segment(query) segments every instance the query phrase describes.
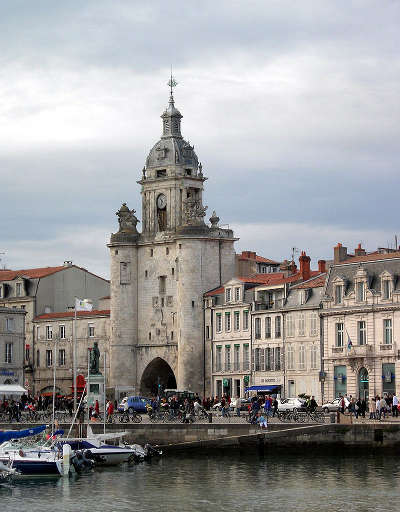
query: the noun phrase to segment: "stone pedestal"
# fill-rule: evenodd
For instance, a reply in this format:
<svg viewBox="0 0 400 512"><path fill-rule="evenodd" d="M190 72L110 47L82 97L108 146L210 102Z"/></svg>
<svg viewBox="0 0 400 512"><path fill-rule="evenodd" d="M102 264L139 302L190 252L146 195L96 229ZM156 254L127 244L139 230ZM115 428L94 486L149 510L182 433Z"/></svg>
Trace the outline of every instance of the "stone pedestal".
<svg viewBox="0 0 400 512"><path fill-rule="evenodd" d="M96 400L98 400L100 406L100 410L103 410L104 399L105 387L104 376L100 374L90 374L87 378L87 382L89 387L88 392L88 407L94 407Z"/></svg>

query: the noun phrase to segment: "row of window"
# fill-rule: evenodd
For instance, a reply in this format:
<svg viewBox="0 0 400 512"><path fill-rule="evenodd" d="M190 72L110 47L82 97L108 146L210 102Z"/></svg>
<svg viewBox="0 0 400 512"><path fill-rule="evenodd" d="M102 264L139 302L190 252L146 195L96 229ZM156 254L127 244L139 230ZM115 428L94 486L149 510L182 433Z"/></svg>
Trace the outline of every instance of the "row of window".
<svg viewBox="0 0 400 512"><path fill-rule="evenodd" d="M232 288L226 288L225 291L225 299L227 303L232 301L239 302L241 299L241 287L234 287Z"/></svg>
<svg viewBox="0 0 400 512"><path fill-rule="evenodd" d="M224 368L222 365L222 346L216 346L215 357L215 363L214 367L215 371L246 371L250 370L250 363L249 354L250 356L249 344L243 344L242 359L240 357L240 345L234 345L233 350L233 361L232 357L231 345L224 345Z"/></svg>
<svg viewBox="0 0 400 512"><path fill-rule="evenodd" d="M45 326L45 339L48 340L52 340L53 338L53 327L52 325L49 325ZM59 339L66 339L66 329L65 325L59 325L58 328L58 333ZM95 325L89 323L88 326L88 337L94 337L95 335ZM40 339L40 336L41 330L40 326L36 326L36 331L37 339Z"/></svg>
<svg viewBox="0 0 400 512"><path fill-rule="evenodd" d="M350 347L353 343L353 342L344 326L344 322L337 322L335 325L335 333L336 347L344 347L344 336L346 331L347 337L347 343ZM383 319L383 344L391 345L393 340L393 336L392 319ZM357 345L365 345L367 342L367 336L366 321L357 321Z"/></svg>
<svg viewBox="0 0 400 512"><path fill-rule="evenodd" d="M23 285L23 283L19 282L18 281L15 285L15 292L14 296L17 297L21 297L25 295L25 291ZM5 290L5 285L0 285L0 298L5 298L6 295ZM6 294L9 295L11 294Z"/></svg>
<svg viewBox="0 0 400 512"><path fill-rule="evenodd" d="M233 330L238 332L241 328L244 330L249 330L249 311L245 309L242 313L242 319L241 318L240 311L233 311ZM231 312L224 312L224 329L227 333L232 330L232 317ZM216 332L220 333L223 329L223 324L222 313L216 313ZM241 326L241 319L242 321L242 327Z"/></svg>
<svg viewBox="0 0 400 512"><path fill-rule="evenodd" d="M243 359L240 358L240 345L234 345L233 350L233 361L232 358L232 350L231 345L220 346L216 346L214 371L250 371L249 350L249 344L243 344ZM280 371L284 368L283 351L283 347L268 347L266 348L255 348L252 353L252 371ZM307 351L305 345L299 345L298 350L296 354L294 345L289 344L286 349L286 365L288 370L305 370L309 367L311 369L319 369L319 346L315 344L311 346L309 364L307 358Z"/></svg>
<svg viewBox="0 0 400 512"><path fill-rule="evenodd" d="M355 286L355 296L357 302L364 302L366 299L366 281L356 281ZM383 299L387 300L392 297L392 290L393 288L391 279L382 279L382 286L381 295ZM344 288L342 284L340 284L335 286L334 295L334 300L336 305L339 305L343 303L344 293Z"/></svg>
<svg viewBox="0 0 400 512"><path fill-rule="evenodd" d="M274 323L274 337L279 339L282 335L282 316L276 316ZM255 339L262 339L262 319L258 317L255 320L254 328L255 334ZM265 338L272 338L272 321L271 317L265 317L264 323L265 331Z"/></svg>
<svg viewBox="0 0 400 512"><path fill-rule="evenodd" d="M65 366L66 364L66 353L65 349L59 349L58 352L58 366ZM46 360L46 366L48 367L52 367L53 365L53 350L46 350L45 354ZM41 351L37 350L36 355L36 366L39 367L40 365L40 352Z"/></svg>

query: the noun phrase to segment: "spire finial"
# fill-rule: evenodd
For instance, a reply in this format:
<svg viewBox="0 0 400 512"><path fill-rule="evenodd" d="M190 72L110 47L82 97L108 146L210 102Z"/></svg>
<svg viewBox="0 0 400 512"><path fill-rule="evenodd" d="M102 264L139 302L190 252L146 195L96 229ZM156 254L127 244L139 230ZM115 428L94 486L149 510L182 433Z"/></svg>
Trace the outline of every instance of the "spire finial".
<svg viewBox="0 0 400 512"><path fill-rule="evenodd" d="M178 83L174 78L172 74L172 66L171 64L171 69L170 78L167 84L170 88L170 100L174 101L173 100L173 88L177 86L178 84Z"/></svg>

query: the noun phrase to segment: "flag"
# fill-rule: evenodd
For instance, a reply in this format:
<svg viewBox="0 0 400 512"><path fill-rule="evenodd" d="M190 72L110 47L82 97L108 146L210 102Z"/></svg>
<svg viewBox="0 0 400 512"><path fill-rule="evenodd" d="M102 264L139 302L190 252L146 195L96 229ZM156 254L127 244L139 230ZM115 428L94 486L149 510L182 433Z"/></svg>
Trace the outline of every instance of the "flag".
<svg viewBox="0 0 400 512"><path fill-rule="evenodd" d="M75 299L75 310L78 311L92 311L92 303L87 299L83 299L83 300L76 298Z"/></svg>
<svg viewBox="0 0 400 512"><path fill-rule="evenodd" d="M349 351L350 351L353 345L351 339L349 335L348 336L348 343L347 347Z"/></svg>

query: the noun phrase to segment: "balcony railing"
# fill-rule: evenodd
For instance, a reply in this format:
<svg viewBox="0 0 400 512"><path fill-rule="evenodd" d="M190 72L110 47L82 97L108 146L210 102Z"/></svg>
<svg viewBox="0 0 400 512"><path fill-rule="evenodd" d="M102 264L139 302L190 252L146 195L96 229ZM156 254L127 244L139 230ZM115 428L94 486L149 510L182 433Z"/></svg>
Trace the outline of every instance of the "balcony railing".
<svg viewBox="0 0 400 512"><path fill-rule="evenodd" d="M350 349L347 347L332 347L331 352L332 352L332 356L336 357L347 358L351 358L368 357L374 354L374 346L370 344L366 344L364 345L353 345Z"/></svg>

